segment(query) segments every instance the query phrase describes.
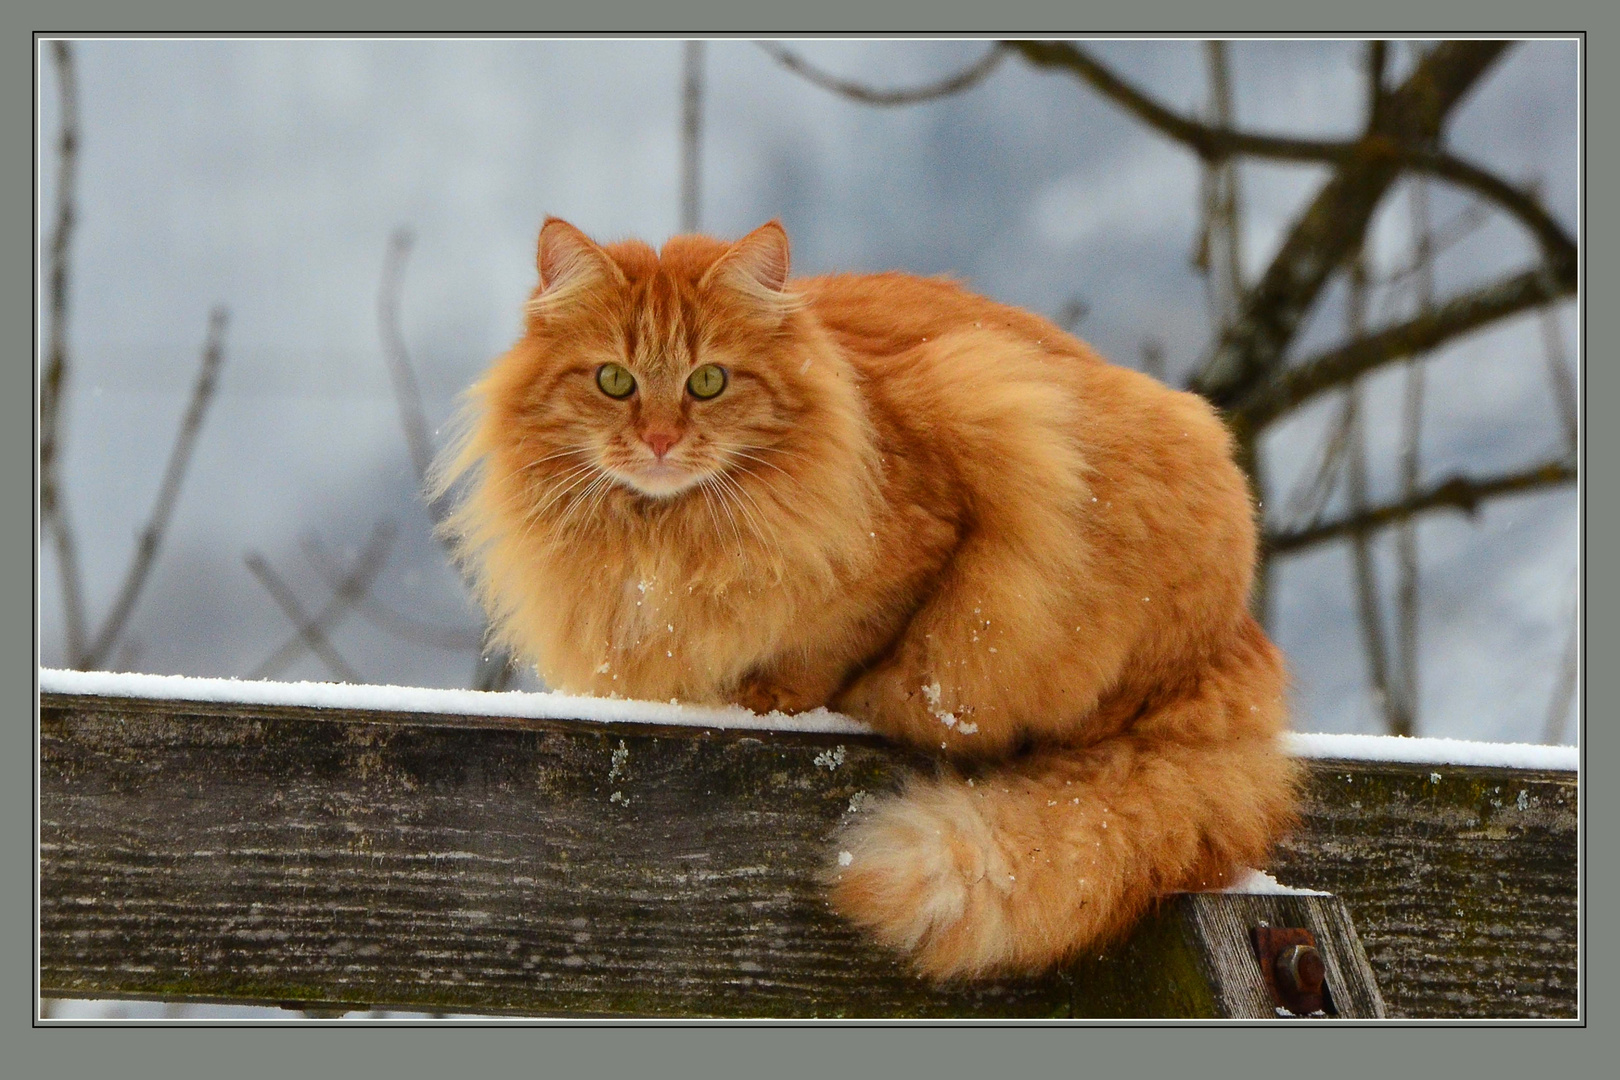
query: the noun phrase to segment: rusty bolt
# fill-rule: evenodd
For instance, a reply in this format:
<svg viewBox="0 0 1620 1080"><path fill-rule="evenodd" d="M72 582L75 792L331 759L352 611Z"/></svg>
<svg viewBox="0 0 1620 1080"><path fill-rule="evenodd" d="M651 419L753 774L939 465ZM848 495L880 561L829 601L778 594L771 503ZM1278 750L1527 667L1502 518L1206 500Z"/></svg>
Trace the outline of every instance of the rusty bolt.
<svg viewBox="0 0 1620 1080"><path fill-rule="evenodd" d="M1325 965L1317 949L1309 945L1295 945L1286 948L1277 957L1274 968L1275 976L1281 990L1287 995L1316 995L1321 993L1325 972Z"/></svg>

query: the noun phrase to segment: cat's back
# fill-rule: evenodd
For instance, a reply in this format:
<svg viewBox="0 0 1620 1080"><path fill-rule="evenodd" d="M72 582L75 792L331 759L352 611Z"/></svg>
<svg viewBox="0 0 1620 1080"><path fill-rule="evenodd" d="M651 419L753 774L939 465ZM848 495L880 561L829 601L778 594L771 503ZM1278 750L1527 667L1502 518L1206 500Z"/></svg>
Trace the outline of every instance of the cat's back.
<svg viewBox="0 0 1620 1080"><path fill-rule="evenodd" d="M820 324L833 335L840 347L858 364L900 354L955 333L985 331L1040 346L1045 351L1095 359L1088 347L1038 315L976 295L949 278L928 278L894 272L874 274L839 274L799 279L792 283L794 291L805 298Z"/></svg>

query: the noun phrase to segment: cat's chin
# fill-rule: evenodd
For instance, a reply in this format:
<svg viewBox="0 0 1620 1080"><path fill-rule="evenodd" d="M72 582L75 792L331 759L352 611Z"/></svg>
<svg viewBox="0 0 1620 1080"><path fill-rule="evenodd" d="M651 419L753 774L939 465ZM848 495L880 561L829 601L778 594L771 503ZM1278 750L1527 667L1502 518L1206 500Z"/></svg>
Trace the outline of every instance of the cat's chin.
<svg viewBox="0 0 1620 1080"><path fill-rule="evenodd" d="M704 473L676 465L658 463L646 465L632 473L615 470L615 477L626 487L639 494L650 498L662 500L674 498L698 486L704 478Z"/></svg>

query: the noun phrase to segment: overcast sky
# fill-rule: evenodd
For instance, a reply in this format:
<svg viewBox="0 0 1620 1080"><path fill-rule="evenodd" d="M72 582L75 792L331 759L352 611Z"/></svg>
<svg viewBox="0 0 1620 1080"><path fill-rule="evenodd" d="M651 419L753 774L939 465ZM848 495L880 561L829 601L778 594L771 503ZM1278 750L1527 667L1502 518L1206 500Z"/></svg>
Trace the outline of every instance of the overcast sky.
<svg viewBox="0 0 1620 1080"><path fill-rule="evenodd" d="M293 629L244 567L244 553L260 550L314 610L329 596L299 545L306 536L353 551L383 519L400 528L376 595L438 626L474 626L459 585L427 532L378 345L375 298L389 233L407 225L417 237L403 293L403 325L434 424L451 417L456 393L513 339L533 276L533 238L545 214L562 215L599 238L666 239L678 224L680 42L100 40L77 45L82 133L78 230L74 242L66 480L94 617L106 611L152 498L194 371L210 305L230 307L226 366L160 566L133 622L132 667L155 672L246 675ZM1210 336L1202 282L1188 264L1197 224L1198 163L1068 78L1010 59L979 87L947 100L894 110L861 107L801 81L748 42L725 41L707 48L702 220L705 230L732 236L778 216L791 234L797 272L894 269L957 276L985 294L1053 316L1077 296L1089 306L1078 332L1118 362L1137 365L1145 340L1163 342L1174 383L1199 363ZM1492 504L1475 519L1439 516L1419 529L1424 584L1421 730L1430 734L1539 740L1575 596L1577 526L1573 488ZM1423 453L1426 476L1511 469L1555 454L1561 437L1545 379L1542 327L1533 316L1456 344L1431 361ZM1573 228L1577 204L1577 67L1573 42L1543 41L1517 45L1456 113L1451 145L1517 182L1537 181L1554 213ZM1294 664L1298 728L1373 731L1343 545L1291 559L1279 569L1275 632ZM1338 41L1263 41L1233 45L1238 120L1255 129L1342 137L1360 123L1359 47ZM794 47L837 74L886 87L928 82L975 60L979 42L805 42ZM404 644L351 616L333 636L344 656L368 680L465 686L473 656ZM1203 109L1208 73L1199 43L1108 41L1093 46L1113 66L1185 113ZM1256 274L1322 173L1307 166L1245 168L1245 263ZM1438 268L1441 294L1523 266L1534 253L1514 226L1494 220L1449 251ZM1268 444L1277 502L1308 469L1331 402L1281 425ZM1369 381L1374 498L1392 494L1400 379L1392 372ZM54 69L41 50L41 208L51 207L58 100ZM1375 259L1387 270L1407 256L1406 194L1398 190L1375 225ZM42 661L62 662L57 569L47 550L41 566ZM1342 304L1330 294L1313 316L1299 349L1329 343L1343 328ZM1575 312L1566 304L1556 320L1575 364ZM1448 221L1465 200L1437 191L1434 219ZM285 677L327 677L319 662L305 657ZM1398 319L1409 300L1394 294L1374 310Z"/></svg>

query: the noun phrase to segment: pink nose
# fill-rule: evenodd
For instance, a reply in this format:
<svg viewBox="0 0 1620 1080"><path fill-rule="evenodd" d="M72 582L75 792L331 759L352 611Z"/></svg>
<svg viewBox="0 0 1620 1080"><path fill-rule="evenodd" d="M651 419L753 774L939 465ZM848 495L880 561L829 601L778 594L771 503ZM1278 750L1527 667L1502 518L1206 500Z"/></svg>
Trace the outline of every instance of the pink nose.
<svg viewBox="0 0 1620 1080"><path fill-rule="evenodd" d="M669 430L650 430L643 435L644 440L652 449L657 457L661 459L666 455L668 451L680 438L680 433Z"/></svg>

